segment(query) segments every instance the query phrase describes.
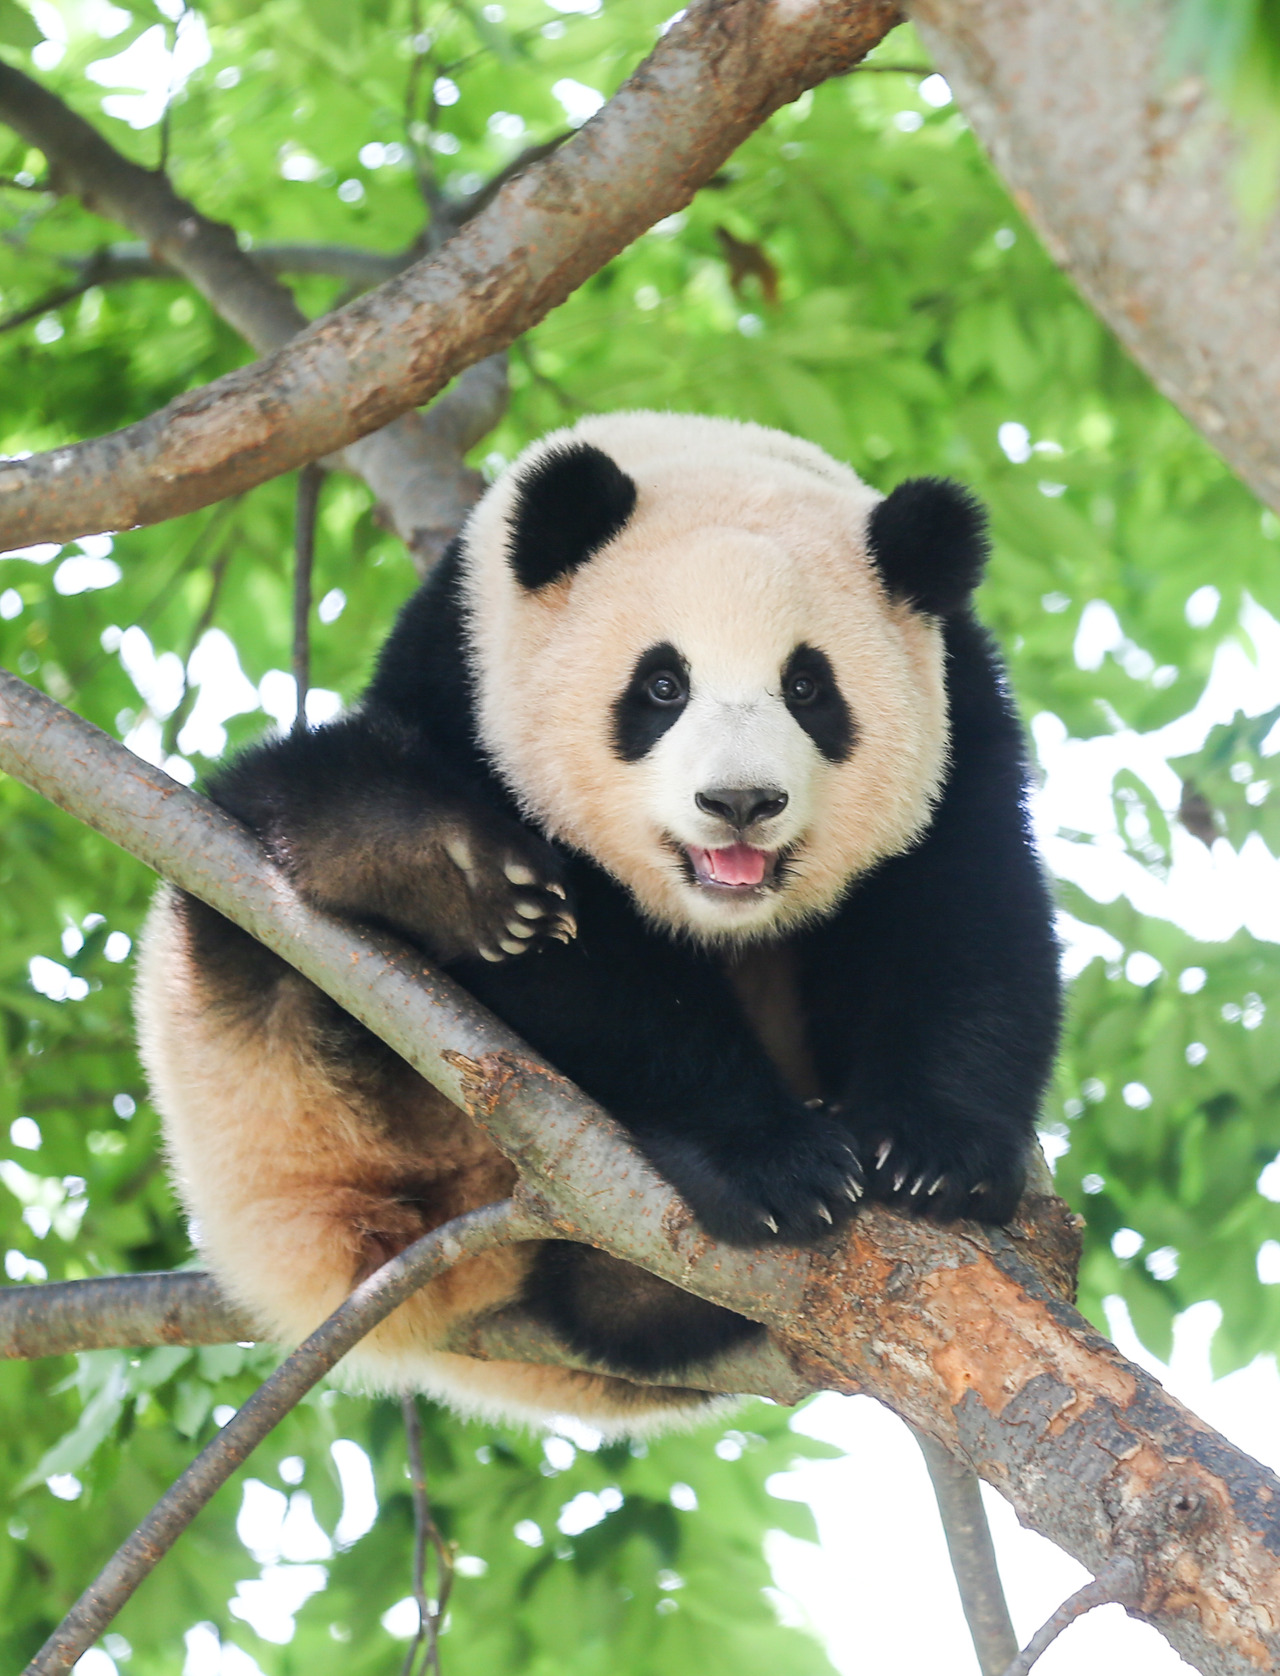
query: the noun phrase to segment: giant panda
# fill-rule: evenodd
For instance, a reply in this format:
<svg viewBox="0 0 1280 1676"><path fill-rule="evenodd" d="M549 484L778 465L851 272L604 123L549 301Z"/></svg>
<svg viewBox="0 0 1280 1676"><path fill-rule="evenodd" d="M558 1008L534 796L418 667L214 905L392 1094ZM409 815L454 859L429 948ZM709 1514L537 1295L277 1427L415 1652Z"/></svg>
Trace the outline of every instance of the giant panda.
<svg viewBox="0 0 1280 1676"><path fill-rule="evenodd" d="M361 703L335 722L255 746L217 774L211 795L252 829L309 901L330 913L398 935L441 965L616 1117L713 1238L742 1245L821 1243L871 1197L917 1215L1005 1222L1016 1208L1059 1025L1059 983L1050 901L1028 829L1024 745L997 654L971 606L986 554L983 513L966 491L944 480L911 479L884 498L816 447L768 428L721 419L638 412L589 417L534 444L488 489L453 548L402 610ZM375 1267L434 1225L509 1193L515 1169L442 1095L291 968L202 903L166 888L156 901L140 960L139 1032L175 1178L205 1258L226 1290L280 1340L299 1340ZM373 1390L423 1389L468 1414L530 1422L570 1413L609 1433L633 1433L696 1417L706 1397L679 1384L680 1372L760 1330L751 1323L587 1246L544 1241L461 1262L400 1308L349 1357L351 1376ZM468 1359L440 1347L460 1319L517 1302L600 1372Z"/></svg>

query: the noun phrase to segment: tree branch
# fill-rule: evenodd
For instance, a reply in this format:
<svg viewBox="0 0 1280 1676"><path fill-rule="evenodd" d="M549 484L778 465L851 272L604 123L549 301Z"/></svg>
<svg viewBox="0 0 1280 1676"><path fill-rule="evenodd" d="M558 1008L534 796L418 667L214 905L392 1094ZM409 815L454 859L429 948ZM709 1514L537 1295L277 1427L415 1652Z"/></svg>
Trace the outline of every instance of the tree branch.
<svg viewBox="0 0 1280 1676"><path fill-rule="evenodd" d="M275 351L310 324L289 290L273 277L272 265L241 250L232 228L205 217L174 191L166 176L132 163L63 102L13 66L0 62L0 117L45 154L55 189L78 196L85 206L142 234L147 259L188 280L260 354ZM491 366L445 396L430 416L409 413L361 442L359 453L349 451L327 462L362 475L375 493L384 519L408 546L421 574L429 570L483 489L482 478L465 465L464 454L500 417L507 400L506 373ZM109 258L92 257L77 284L0 323L0 328L16 325L79 294L111 271ZM403 268L406 259L371 257L382 278ZM332 256L334 247L316 247Z"/></svg>
<svg viewBox="0 0 1280 1676"><path fill-rule="evenodd" d="M1080 1616L1102 1605L1115 1604L1137 1605L1141 1595L1142 1579L1139 1568L1131 1557L1122 1554L1109 1563L1096 1578L1068 1598L1036 1633L1026 1647L1008 1665L1002 1676L1028 1676L1033 1666L1058 1636Z"/></svg>
<svg viewBox="0 0 1280 1676"><path fill-rule="evenodd" d="M99 1348L213 1344L253 1340L260 1336L253 1321L223 1297L211 1275L197 1271L176 1271L37 1284L17 1284L0 1287L0 1359L31 1359Z"/></svg>
<svg viewBox="0 0 1280 1676"><path fill-rule="evenodd" d="M1280 219L1273 207L1261 223L1242 207L1238 182L1243 140L1199 76L1172 77L1171 9L1166 5L1118 6L1107 0L911 0L910 13L974 129L1049 251L1156 384L1262 499L1280 510L1280 434L1274 421L1280 376Z"/></svg>
<svg viewBox="0 0 1280 1676"><path fill-rule="evenodd" d="M546 1232L511 1199L459 1217L420 1239L365 1280L313 1334L300 1345L218 1433L123 1544L27 1667L24 1676L61 1676L90 1647L141 1582L215 1493L272 1429L343 1355L417 1289L462 1258Z"/></svg>
<svg viewBox="0 0 1280 1676"><path fill-rule="evenodd" d="M815 1250L719 1247L700 1231L687 1208L630 1146L620 1128L449 980L423 966L421 958L308 909L244 830L223 813L15 677L0 671L0 767L125 847L260 939L321 987L466 1111L518 1166L529 1215L555 1236L590 1243L769 1327L801 1381L826 1389L868 1392L967 1461L1013 1503L1022 1521L1050 1536L1097 1575L1119 1553L1135 1559L1142 1583L1136 1604L1190 1662L1214 1676L1251 1672L1280 1657L1280 1480L1187 1412L1065 1303L1078 1245L1076 1222L1058 1201L1030 1194L1008 1230L962 1223L940 1228L869 1205L845 1234Z"/></svg>
<svg viewBox="0 0 1280 1676"><path fill-rule="evenodd" d="M936 1498L953 1571L982 1676L1003 1676L1019 1649L1007 1606L978 1481L971 1469L928 1434L912 1429L922 1452Z"/></svg>
<svg viewBox="0 0 1280 1676"><path fill-rule="evenodd" d="M897 21L894 0L697 0L612 100L562 148L515 178L436 255L303 331L273 356L178 398L154 416L113 435L0 466L0 549L153 522L192 510L346 446L432 397L464 368L506 347L656 220L683 207L745 137L778 108L818 81L851 68ZM258 274L245 324L279 304ZM175 262L196 240L178 239L164 253ZM210 260L225 256L225 244L210 234Z"/></svg>
<svg viewBox="0 0 1280 1676"><path fill-rule="evenodd" d="M345 245L294 243L262 243L240 253L267 275L298 274L339 277L361 287L376 286L400 272L417 258L414 251L386 254ZM90 289L144 279L174 279L182 276L143 243L112 243L84 256L66 256L58 259L75 274L75 278L27 307L0 319L0 332L10 331L43 314L77 299Z"/></svg>

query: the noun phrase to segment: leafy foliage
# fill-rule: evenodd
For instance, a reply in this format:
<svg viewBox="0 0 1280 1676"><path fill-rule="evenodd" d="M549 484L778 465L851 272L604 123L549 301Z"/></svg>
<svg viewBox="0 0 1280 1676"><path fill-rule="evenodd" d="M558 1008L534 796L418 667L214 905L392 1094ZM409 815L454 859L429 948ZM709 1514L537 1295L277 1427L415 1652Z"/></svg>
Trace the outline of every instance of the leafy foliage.
<svg viewBox="0 0 1280 1676"><path fill-rule="evenodd" d="M589 410L644 405L723 413L783 426L819 442L882 487L921 471L961 476L990 503L996 551L981 599L1028 717L1051 711L1077 740L1159 728L1192 709L1248 598L1280 616L1279 528L1137 372L1037 246L939 85L891 68L921 63L919 45L899 30L867 69L805 96L765 125L709 188L602 271L513 351L511 412L478 453L491 470L540 432ZM19 0L0 0L0 51L39 74L128 154L153 166L164 153L180 190L249 239L400 251L422 236L421 181L461 202L519 152L583 116L649 48L668 8L642 0L424 4L402 0L209 0L176 23L143 0L107 8L64 0L61 55ZM1063 886L1067 911L1120 946L1083 970L1047 1126L1063 1146L1058 1182L1089 1219L1082 1301L1120 1292L1148 1344L1165 1349L1173 1312L1204 1296L1225 1306L1216 1354L1230 1366L1280 1343L1280 1290L1259 1282L1256 1254L1280 1234L1280 1207L1255 1184L1280 1148L1280 1064L1273 1026L1280 982L1276 947L1246 935L1206 947L1172 924ZM445 1658L494 1671L825 1670L817 1646L774 1621L760 1536L797 1512L767 1493L767 1477L810 1446L757 1405L740 1422L640 1451L559 1451L433 1416L428 1437L431 1489L445 1533L478 1562L457 1584ZM191 1256L164 1174L128 1022L128 940L139 936L151 881L140 865L0 778L0 1171L0 1236L12 1282L174 1266ZM279 481L171 525L0 559L0 659L186 779L287 710L293 486ZM100 1561L264 1370L264 1355L231 1347L0 1367L10 1541L0 1540L0 1649L16 1668ZM1 130L0 315L35 314L0 337L0 451L37 450L118 427L247 359L246 347L177 279L94 285L63 306L40 308L120 231L43 190L45 161ZM287 1420L250 1469L273 1487L305 1462L296 1522L326 1554L344 1505L330 1444L353 1439L371 1459L383 1513L373 1530L339 1547L287 1645L258 1639L225 1603L258 1567L232 1533L242 1489L225 1490L119 1623L137 1673L179 1671L183 1631L211 1619L266 1670L394 1671L403 1653L380 1617L408 1592L408 1500L398 1413L384 1405L325 1391ZM414 573L359 483L332 477L323 489L312 676L324 693L354 697ZM1218 728L1176 771L1200 791L1229 844L1278 842L1267 756L1274 714ZM1113 781L1116 833L1074 835L1162 876L1185 837L1168 802L1127 769ZM177 44L168 118L132 107L102 61L160 40ZM312 274L293 283L312 314L343 299L350 282ZM1131 980L1135 952L1159 964L1155 979ZM1217 612L1187 608L1212 583Z"/></svg>

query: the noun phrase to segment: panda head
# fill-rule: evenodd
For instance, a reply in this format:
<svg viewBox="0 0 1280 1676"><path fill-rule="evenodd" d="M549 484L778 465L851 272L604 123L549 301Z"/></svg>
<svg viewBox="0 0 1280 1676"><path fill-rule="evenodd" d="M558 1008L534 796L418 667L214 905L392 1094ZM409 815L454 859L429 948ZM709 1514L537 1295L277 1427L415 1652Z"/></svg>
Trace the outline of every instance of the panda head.
<svg viewBox="0 0 1280 1676"><path fill-rule="evenodd" d="M982 512L961 488L937 480L912 480L884 499L814 446L755 425L650 412L591 417L534 445L491 487L465 531L462 577L482 745L527 814L553 836L592 856L627 887L650 918L705 941L766 938L833 909L856 876L911 845L927 825L945 773L949 739L941 619L965 606L986 557Z"/></svg>

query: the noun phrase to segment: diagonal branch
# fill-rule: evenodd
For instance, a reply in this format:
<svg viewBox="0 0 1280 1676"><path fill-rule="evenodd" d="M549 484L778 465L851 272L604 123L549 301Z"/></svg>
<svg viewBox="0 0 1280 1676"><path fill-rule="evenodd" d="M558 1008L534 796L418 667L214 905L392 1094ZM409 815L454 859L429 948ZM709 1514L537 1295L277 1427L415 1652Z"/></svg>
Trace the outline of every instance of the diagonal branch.
<svg viewBox="0 0 1280 1676"><path fill-rule="evenodd" d="M0 60L0 118L46 155L54 189L78 196L86 207L126 226L143 237L146 260L187 279L260 354L275 351L310 324L289 290L273 275L287 266L258 260L240 249L233 228L205 217L175 191L166 176L129 161L69 106L17 69ZM481 477L465 465L464 455L498 420L506 404L505 367L490 365L472 370L428 417L409 412L334 462L364 477L376 495L384 517L406 543L421 572L427 571L454 534L483 487ZM0 323L6 329L73 297L112 273L112 258L102 254L90 258L77 283ZM366 283L403 269L405 259L375 257Z"/></svg>
<svg viewBox="0 0 1280 1676"><path fill-rule="evenodd" d="M439 253L308 328L269 358L178 398L154 416L113 435L0 466L0 548L159 521L202 506L350 444L424 402L472 363L503 349L654 222L683 206L741 142L774 111L816 83L851 68L898 20L893 0L697 0L602 111L561 148L509 182Z"/></svg>
<svg viewBox="0 0 1280 1676"><path fill-rule="evenodd" d="M1140 1578L1134 1603L1196 1667L1215 1676L1243 1676L1280 1659L1280 1480L1204 1425L1104 1340L1065 1302L1078 1242L1074 1221L1057 1200L1029 1195L1011 1228L933 1227L872 1205L845 1234L816 1250L728 1248L706 1238L674 1191L653 1172L610 1118L448 979L424 967L420 958L308 909L241 826L18 678L0 671L0 767L122 845L250 932L321 987L466 1111L519 1167L527 1212L552 1236L590 1243L767 1326L803 1382L840 1391L867 1391L964 1459L1012 1501L1022 1521L1058 1542L1096 1575L1118 1555L1132 1558Z"/></svg>

